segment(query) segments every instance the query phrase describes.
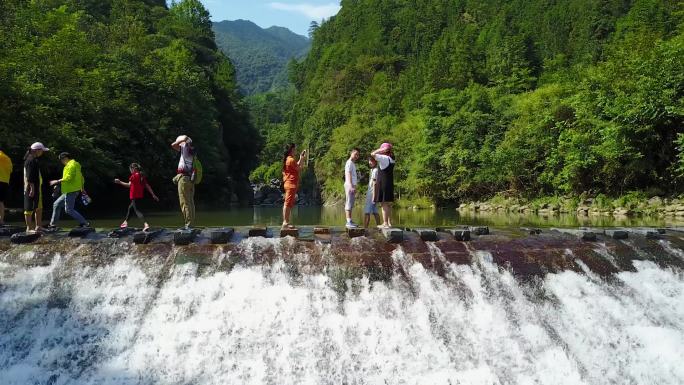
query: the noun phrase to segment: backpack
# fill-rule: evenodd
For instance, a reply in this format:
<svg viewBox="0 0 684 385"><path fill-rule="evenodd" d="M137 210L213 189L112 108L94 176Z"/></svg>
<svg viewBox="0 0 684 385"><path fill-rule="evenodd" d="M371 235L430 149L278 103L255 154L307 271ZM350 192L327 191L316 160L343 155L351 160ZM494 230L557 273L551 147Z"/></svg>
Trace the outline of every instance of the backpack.
<svg viewBox="0 0 684 385"><path fill-rule="evenodd" d="M193 169L195 172L194 184L199 184L202 182L203 176L203 168L202 164L196 155L194 156L193 157Z"/></svg>

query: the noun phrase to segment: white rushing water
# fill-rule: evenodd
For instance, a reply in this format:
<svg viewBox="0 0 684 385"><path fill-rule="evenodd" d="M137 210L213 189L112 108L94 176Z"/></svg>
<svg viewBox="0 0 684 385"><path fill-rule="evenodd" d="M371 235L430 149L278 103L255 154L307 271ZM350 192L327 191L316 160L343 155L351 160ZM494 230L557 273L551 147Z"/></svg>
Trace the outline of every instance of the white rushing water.
<svg viewBox="0 0 684 385"><path fill-rule="evenodd" d="M50 266L25 268L0 262L0 384L508 384L684 384L684 277L681 271L657 266L651 262L634 262L636 272L622 272L606 280L590 273L562 272L534 282L521 283L511 273L493 264L489 253L475 252L473 265L449 265L443 278L417 264L399 248L393 255L394 262L408 273L408 280L396 275L388 282L372 282L358 278L346 293L338 293L329 275L305 275L293 281L282 261L272 266L237 266L230 272L201 273L197 264L174 265L169 272L150 268L133 255L96 268L67 268L67 257L56 257ZM429 244L434 257L446 262L439 249Z"/></svg>

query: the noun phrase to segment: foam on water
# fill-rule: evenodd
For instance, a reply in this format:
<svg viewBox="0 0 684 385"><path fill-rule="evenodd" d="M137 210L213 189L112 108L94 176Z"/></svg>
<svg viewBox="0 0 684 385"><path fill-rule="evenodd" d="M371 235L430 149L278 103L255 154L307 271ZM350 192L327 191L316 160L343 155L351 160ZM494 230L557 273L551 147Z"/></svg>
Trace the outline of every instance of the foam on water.
<svg viewBox="0 0 684 385"><path fill-rule="evenodd" d="M684 251L673 246L672 244L673 243L668 240L663 239L658 241L668 253L675 256L680 259L684 260Z"/></svg>
<svg viewBox="0 0 684 385"><path fill-rule="evenodd" d="M428 244L432 256L447 266L444 278L426 269L397 247L392 260L406 275L395 274L387 281L369 282L368 278L357 279L345 293L338 292L329 275L309 274L293 280L281 259L269 265L238 265L230 272L202 273L194 262L173 266L167 276L163 269L146 269L133 255L99 267L74 267L63 257L56 257L50 266L29 268L0 263L0 374L3 384L467 384L684 384L681 356L684 339L684 275L678 270L663 268L651 262L634 261L635 272L621 272L609 279L568 271L525 282L493 263L491 253L472 250L472 265L449 264L437 246ZM288 247L262 240L245 240L241 246L244 260L255 261L261 247Z"/></svg>

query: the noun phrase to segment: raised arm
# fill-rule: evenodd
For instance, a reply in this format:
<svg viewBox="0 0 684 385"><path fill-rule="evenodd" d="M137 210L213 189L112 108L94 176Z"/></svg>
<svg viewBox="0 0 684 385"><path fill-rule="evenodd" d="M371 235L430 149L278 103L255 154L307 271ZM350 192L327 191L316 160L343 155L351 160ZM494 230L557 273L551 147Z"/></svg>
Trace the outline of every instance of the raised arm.
<svg viewBox="0 0 684 385"><path fill-rule="evenodd" d="M180 151L180 145L188 140L188 136L186 135L182 135L178 137L177 140L172 143L171 146L174 150L179 151Z"/></svg>
<svg viewBox="0 0 684 385"><path fill-rule="evenodd" d="M130 188L130 182L124 182L118 179L116 179L115 178L114 183L124 187L126 188Z"/></svg>
<svg viewBox="0 0 684 385"><path fill-rule="evenodd" d="M305 158L306 158L307 152L308 151L304 150L300 153L299 161L298 159L297 166L299 168L301 168L302 165Z"/></svg>

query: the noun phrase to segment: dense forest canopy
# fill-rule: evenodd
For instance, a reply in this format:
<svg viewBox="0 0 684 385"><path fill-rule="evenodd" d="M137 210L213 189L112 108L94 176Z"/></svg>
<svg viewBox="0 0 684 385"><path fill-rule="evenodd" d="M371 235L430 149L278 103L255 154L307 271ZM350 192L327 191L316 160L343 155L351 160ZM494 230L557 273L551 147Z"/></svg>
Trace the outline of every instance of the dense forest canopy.
<svg viewBox="0 0 684 385"><path fill-rule="evenodd" d="M653 194L681 193L684 101L684 10L680 1L665 0L507 0L343 0L341 11L314 31L311 51L305 60L290 64L291 78L299 92L292 96L268 96L278 103L292 99L293 109L281 108L283 115L262 116L268 123L260 167L251 174L254 181L278 176L277 147L292 140L312 149L315 175L327 198L342 194L341 168L350 148L357 146L368 152L384 140L394 142L398 158L398 188L403 197L425 197L441 203L484 198L500 193L524 196L591 193L622 194L635 189ZM261 103L256 107L273 111L274 107Z"/></svg>
<svg viewBox="0 0 684 385"><path fill-rule="evenodd" d="M233 64L218 48L208 13L198 0L184 0L167 5L164 0L0 0L0 147L11 155L17 166L27 146L38 139L57 151L71 151L83 164L89 189L111 197L111 179L126 174L126 165L134 161L144 164L152 182L167 189L177 161L168 144L181 132L194 137L205 167L205 193L225 197L230 190L248 195L247 176L259 183L280 177L281 147L290 140L312 150L311 165L303 180L306 190L321 187L327 199L341 194L341 168L350 148L357 146L367 152L384 140L396 144L398 193L403 197L453 202L502 194L526 197L581 193L618 195L637 190L651 195L681 193L684 170L684 5L675 0L505 0L342 0L339 14L311 28L311 51L302 61L291 60L288 70L293 87L241 99ZM58 174L60 166L52 153L45 161L50 177ZM20 180L19 166L12 178Z"/></svg>
<svg viewBox="0 0 684 385"><path fill-rule="evenodd" d="M217 45L230 59L235 66L237 75L237 81L242 92L246 95L251 95L285 89L291 86L289 82L287 68L288 63L292 58L301 59L306 55L310 46L310 42L306 37L295 34L286 28L274 26L267 28L262 28L250 21L243 20L217 22L213 24Z"/></svg>
<svg viewBox="0 0 684 385"><path fill-rule="evenodd" d="M184 0L167 5L164 0L0 0L0 125L1 149L10 154L15 164L14 180L21 181L21 157L32 142L40 140L56 152L69 151L83 164L87 188L95 192L96 202L106 203L105 197L126 196L118 190L112 191L111 180L127 175L128 163L141 162L153 183L170 194L173 190L170 180L176 169L177 155L168 145L180 134L188 134L193 138L204 166L205 181L201 187L207 195L230 196L227 192L246 185L249 172L255 163L260 139L250 122L248 112L237 89L234 69L230 61L217 49L208 12L198 0ZM50 177L58 176L61 168L53 152L44 161Z"/></svg>

